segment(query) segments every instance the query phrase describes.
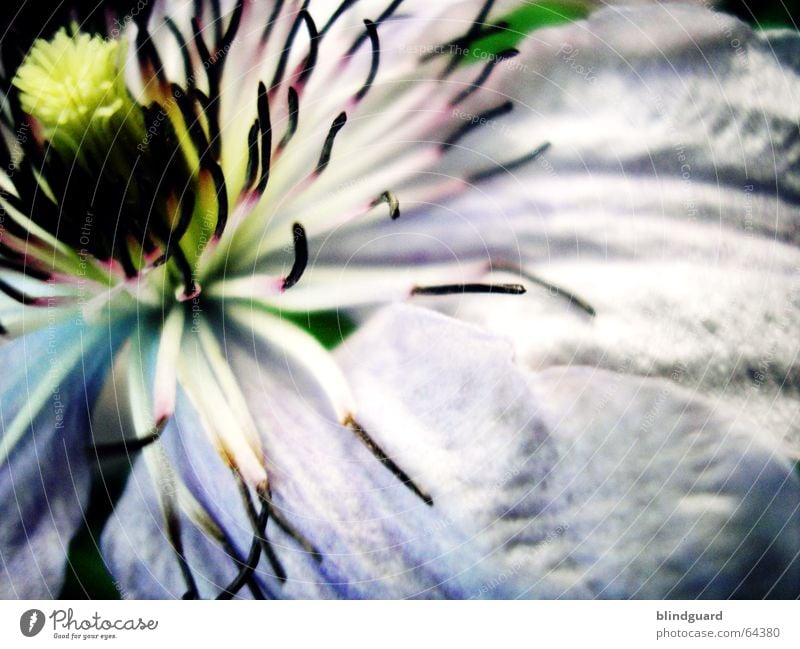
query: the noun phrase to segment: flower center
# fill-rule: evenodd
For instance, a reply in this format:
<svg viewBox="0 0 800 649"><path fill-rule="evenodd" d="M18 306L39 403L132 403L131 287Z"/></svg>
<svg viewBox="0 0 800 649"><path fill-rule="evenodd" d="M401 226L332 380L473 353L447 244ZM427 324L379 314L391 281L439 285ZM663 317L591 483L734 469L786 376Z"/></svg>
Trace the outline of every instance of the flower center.
<svg viewBox="0 0 800 649"><path fill-rule="evenodd" d="M128 171L129 162L115 159L129 152L124 150L128 139L134 142L145 137L144 121L140 110L128 93L118 63L126 48L119 42L76 32L71 36L62 28L51 41L37 40L18 72L13 83L20 91L20 102L24 111L39 122L44 137L64 159L74 161L88 169L101 167L110 162L121 172Z"/></svg>
<svg viewBox="0 0 800 649"><path fill-rule="evenodd" d="M179 299L190 298L198 293L194 270L204 248L220 230L227 204L221 173L215 173L212 161L202 160L197 134L186 127L179 108L190 101L175 88L173 106L165 108L155 102L146 107L137 103L128 91L121 71L126 44L78 32L74 27L71 34L62 28L50 41L38 39L12 81L19 92L19 103L35 133L26 151L34 186L43 190L20 198L22 204L34 205L29 219L62 242L98 262L110 273L130 278L154 271L161 290L177 290ZM195 130L201 128L194 117Z"/></svg>

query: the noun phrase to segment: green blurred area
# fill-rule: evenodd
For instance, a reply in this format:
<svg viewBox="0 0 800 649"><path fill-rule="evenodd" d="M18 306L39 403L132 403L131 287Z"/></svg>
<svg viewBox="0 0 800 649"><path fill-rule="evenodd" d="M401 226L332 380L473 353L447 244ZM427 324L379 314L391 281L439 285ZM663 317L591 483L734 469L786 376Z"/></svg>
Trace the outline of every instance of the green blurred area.
<svg viewBox="0 0 800 649"><path fill-rule="evenodd" d="M535 29L556 25L584 18L589 12L586 2L550 1L524 5L499 19L504 25L504 29L475 42L467 55L471 59L478 61L485 59L485 54L495 54L513 48L519 44L526 35Z"/></svg>
<svg viewBox="0 0 800 649"><path fill-rule="evenodd" d="M70 564L61 597L71 599L119 599L119 591L105 567L97 548L99 536L116 500L121 493L127 476L124 471L117 469L95 477L89 507L86 514L87 523L70 544ZM506 28L475 42L466 56L476 61L484 59L486 54L497 53L516 46L526 34L536 29L556 25L585 17L589 11L589 3L574 0L548 1L524 5L499 20L507 24ZM796 20L800 15L800 1L781 2L772 0L758 3L738 0L716 3L719 9L736 15L757 27L786 27L797 28ZM306 329L328 349L335 347L355 329L355 322L342 312L326 312L303 314L291 314L283 312L281 316Z"/></svg>
<svg viewBox="0 0 800 649"><path fill-rule="evenodd" d="M503 29L475 42L466 53L468 59L476 62L486 59L488 55L495 54L515 47L532 31L584 18L596 8L604 6L604 2L585 0L547 0L542 2L528 3L499 18L498 22L502 24ZM765 2L747 2L743 0L722 0L714 3L718 10L735 15L758 28L765 28L787 27L797 29L797 18L800 14L800 0L769 0Z"/></svg>

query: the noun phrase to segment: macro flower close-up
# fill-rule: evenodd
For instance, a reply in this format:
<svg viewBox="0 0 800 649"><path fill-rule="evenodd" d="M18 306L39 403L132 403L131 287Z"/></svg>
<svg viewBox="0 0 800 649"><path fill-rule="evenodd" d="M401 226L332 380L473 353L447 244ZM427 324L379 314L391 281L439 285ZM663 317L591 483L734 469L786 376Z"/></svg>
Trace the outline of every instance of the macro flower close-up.
<svg viewBox="0 0 800 649"><path fill-rule="evenodd" d="M123 599L457 599L800 598L800 64L800 36L790 28L756 28L705 3L364 0L141 0L125 13L115 7L50 22L25 44L3 37L0 187L0 598L106 597L98 579Z"/></svg>

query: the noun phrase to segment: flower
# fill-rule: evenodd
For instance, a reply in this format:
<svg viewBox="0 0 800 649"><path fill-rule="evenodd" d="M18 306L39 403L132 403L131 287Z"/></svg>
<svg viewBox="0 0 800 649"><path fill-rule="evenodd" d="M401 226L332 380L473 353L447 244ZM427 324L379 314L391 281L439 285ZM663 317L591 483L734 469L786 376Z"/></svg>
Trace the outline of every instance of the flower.
<svg viewBox="0 0 800 649"><path fill-rule="evenodd" d="M756 596L793 594L797 583L800 483L781 453L734 418L671 384L578 367L531 373L513 361L511 347L491 334L417 306L396 305L370 319L333 356L284 314L362 307L411 299L436 305L443 295L467 308L466 294L481 293L485 312L503 312L503 302L522 300L523 283L551 288L572 317L590 321L596 309L584 299L532 275L527 235L539 220L523 184L536 178L552 138L513 136L536 122L508 96L533 86L527 74L541 57L506 50L476 67L464 63L464 51L498 30L504 8L489 2L344 2L327 11L306 2L236 2L225 15L216 3L160 3L127 26L127 39L103 39L72 28L35 44L15 76L9 132L26 132L8 156L0 288L12 302L1 314L10 340L0 350L11 368L3 378L0 487L8 516L0 541L7 596L53 596L63 576L66 543L83 519L93 455L121 452L133 464L127 485L102 535L103 555L126 597L263 597ZM110 409L123 428L129 415L133 431L118 442L101 439L100 414ZM558 55L587 85L603 79L610 67L579 74L575 43ZM457 206L456 218L491 202L480 221L436 218L435 212ZM517 199L524 208L508 216L501 208ZM715 13L675 9L704 21ZM621 13L611 23L654 14Z"/></svg>

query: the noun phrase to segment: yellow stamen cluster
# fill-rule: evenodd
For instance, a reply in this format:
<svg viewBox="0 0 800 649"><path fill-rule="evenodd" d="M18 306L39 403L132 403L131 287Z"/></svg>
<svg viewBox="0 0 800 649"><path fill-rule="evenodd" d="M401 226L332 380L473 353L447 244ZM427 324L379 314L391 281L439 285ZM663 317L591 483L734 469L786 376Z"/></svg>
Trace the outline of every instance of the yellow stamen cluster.
<svg viewBox="0 0 800 649"><path fill-rule="evenodd" d="M125 49L121 42L81 33L74 27L71 34L62 28L51 40L37 39L18 71L13 82L20 91L20 102L23 110L36 119L42 127L43 135L62 156L78 160L85 167L115 163L114 154L133 145L145 135L144 122L140 109L127 90L121 70Z"/></svg>

